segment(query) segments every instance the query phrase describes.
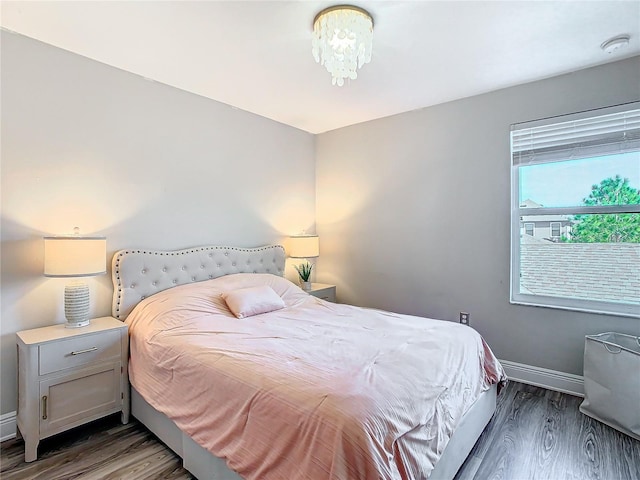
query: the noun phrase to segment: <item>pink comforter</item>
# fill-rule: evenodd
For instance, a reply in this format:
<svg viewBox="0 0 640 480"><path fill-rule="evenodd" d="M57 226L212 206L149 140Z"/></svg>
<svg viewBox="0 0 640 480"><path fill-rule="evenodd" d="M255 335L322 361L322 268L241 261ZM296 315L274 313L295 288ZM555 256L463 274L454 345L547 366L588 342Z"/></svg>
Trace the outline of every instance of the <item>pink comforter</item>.
<svg viewBox="0 0 640 480"><path fill-rule="evenodd" d="M229 467L248 480L287 479L426 479L464 413L484 390L504 378L502 368L477 331L460 324L330 303L309 295L287 280L268 274L237 274L165 290L141 302L128 317L131 340L130 382L154 408L164 413L199 444L218 457L225 458ZM285 309L242 319L234 318L219 293L264 284L271 286L285 301Z"/></svg>

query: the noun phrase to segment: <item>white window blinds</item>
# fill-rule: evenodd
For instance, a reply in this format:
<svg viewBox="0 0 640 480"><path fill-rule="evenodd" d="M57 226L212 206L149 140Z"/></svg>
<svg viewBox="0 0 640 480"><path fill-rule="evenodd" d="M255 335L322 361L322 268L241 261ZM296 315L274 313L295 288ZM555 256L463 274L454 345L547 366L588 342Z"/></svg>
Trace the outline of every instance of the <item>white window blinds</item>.
<svg viewBox="0 0 640 480"><path fill-rule="evenodd" d="M539 121L513 125L511 129L512 159L514 166L546 163L636 151L640 150L640 101L628 104L561 117L557 117L558 123L540 125Z"/></svg>

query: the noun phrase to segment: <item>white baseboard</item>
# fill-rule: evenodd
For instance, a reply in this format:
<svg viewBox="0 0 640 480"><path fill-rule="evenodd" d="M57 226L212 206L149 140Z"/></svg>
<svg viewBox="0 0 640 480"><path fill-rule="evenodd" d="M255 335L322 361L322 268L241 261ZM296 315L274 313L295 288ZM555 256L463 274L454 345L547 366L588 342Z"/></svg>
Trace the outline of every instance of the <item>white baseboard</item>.
<svg viewBox="0 0 640 480"><path fill-rule="evenodd" d="M582 376L557 371L504 360L500 361L509 379L527 384L541 387L577 396L584 397L584 380Z"/></svg>
<svg viewBox="0 0 640 480"><path fill-rule="evenodd" d="M16 422L16 411L0 415L0 442L14 438L15 438L17 429Z"/></svg>

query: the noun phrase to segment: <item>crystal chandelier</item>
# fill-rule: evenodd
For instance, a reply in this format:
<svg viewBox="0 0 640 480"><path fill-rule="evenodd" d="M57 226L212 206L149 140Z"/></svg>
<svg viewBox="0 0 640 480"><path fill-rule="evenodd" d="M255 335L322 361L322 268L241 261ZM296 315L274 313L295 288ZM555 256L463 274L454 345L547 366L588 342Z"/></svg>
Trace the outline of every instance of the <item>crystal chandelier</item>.
<svg viewBox="0 0 640 480"><path fill-rule="evenodd" d="M313 28L312 52L316 62L321 63L332 76L332 85L343 86L345 78L357 79L357 71L362 65L371 62L373 29L373 19L367 11L354 6L334 6L321 11L315 18Z"/></svg>

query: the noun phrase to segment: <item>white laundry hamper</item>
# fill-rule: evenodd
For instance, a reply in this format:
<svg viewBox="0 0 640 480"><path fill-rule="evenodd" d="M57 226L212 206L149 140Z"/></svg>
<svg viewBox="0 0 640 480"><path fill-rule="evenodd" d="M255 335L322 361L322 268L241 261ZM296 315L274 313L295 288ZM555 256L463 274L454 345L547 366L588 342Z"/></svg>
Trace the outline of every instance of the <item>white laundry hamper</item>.
<svg viewBox="0 0 640 480"><path fill-rule="evenodd" d="M581 412L634 438L640 440L640 337L617 333L609 332L596 335L586 335L585 340L584 363L584 400L580 406Z"/></svg>

